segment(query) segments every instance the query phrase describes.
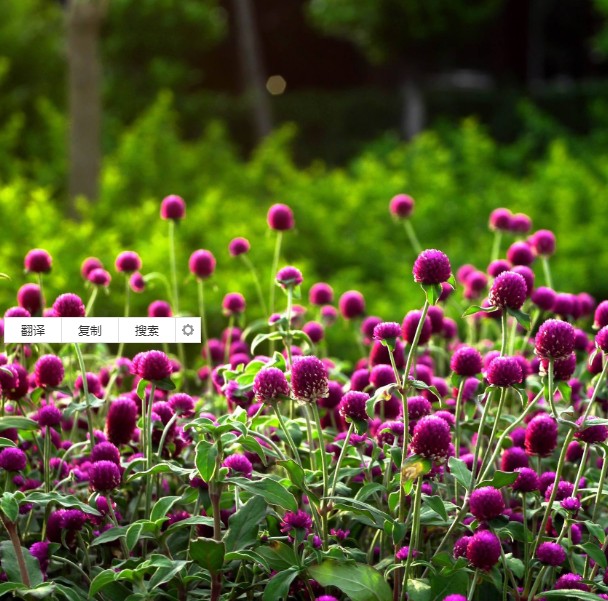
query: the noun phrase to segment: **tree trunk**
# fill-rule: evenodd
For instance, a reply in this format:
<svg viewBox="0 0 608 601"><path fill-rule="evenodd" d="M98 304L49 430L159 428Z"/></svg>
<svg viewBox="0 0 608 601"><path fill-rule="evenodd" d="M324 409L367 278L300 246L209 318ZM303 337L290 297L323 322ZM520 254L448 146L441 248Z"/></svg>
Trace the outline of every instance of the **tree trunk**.
<svg viewBox="0 0 608 601"><path fill-rule="evenodd" d="M406 140L410 140L424 129L426 118L426 110L424 94L421 80L417 73L414 69L408 68L404 73L402 92L403 103L402 110L402 119L401 128L402 134Z"/></svg>
<svg viewBox="0 0 608 601"><path fill-rule="evenodd" d="M251 104L253 126L257 141L260 141L271 132L272 128L271 108L268 93L265 87L265 71L258 33L256 25L253 5L251 0L233 0L239 57L245 85L245 94Z"/></svg>
<svg viewBox="0 0 608 601"><path fill-rule="evenodd" d="M105 0L68 0L66 17L67 41L69 122L69 191L71 211L75 215L75 198L82 195L90 200L96 199L99 191L99 180L101 161L101 148L100 137L102 113L101 98L101 62L99 52L100 29L106 10L107 4Z"/></svg>

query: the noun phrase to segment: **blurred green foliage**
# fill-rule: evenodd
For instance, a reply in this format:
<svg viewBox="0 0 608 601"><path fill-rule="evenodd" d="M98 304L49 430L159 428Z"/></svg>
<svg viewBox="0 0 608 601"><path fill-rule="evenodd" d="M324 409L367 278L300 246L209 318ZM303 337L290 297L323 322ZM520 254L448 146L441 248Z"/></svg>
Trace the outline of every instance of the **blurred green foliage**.
<svg viewBox="0 0 608 601"><path fill-rule="evenodd" d="M224 293L241 290L249 301L248 321L261 316L249 272L227 252L228 242L235 236L247 236L252 243L251 258L259 268L264 290L268 288L274 237L266 226L266 211L275 201L289 204L295 212L296 230L286 234L282 264L293 264L303 270L305 294L314 281L329 281L338 295L353 287L365 293L368 313L396 321L422 302L422 292L412 283L411 268L415 257L401 225L390 220L388 202L395 193L407 192L417 199L413 222L423 246L445 250L455 268L468 261L484 269L489 261L492 238L486 227L490 210L502 206L531 215L535 229L550 228L557 234L558 251L552 262L555 284L561 291L589 291L598 298L608 298L608 280L600 276L608 270L605 236L608 213L605 193L608 176L608 156L601 138L584 140L556 135L556 125L531 106L525 108L526 130L515 144L500 147L474 119L464 120L460 126L425 132L407 145L390 136L377 140L344 168L333 168L316 161L301 169L294 160L292 149L297 134L294 126L285 126L269 137L248 161L240 158L222 125L211 123L200 141L183 142L170 95L164 94L121 135L115 151L105 158L101 198L96 204L81 203L82 221L68 220L56 203L53 188L17 175L0 186L0 213L3 219L3 235L0 241L0 270L13 278L0 283L0 307L14 306L16 290L29 278L22 273L23 257L30 248L45 247L54 257L53 273L43 279L49 301L68 290L89 297L78 270L84 257L97 255L113 275L110 295L97 301L98 314L122 314L123 282L112 266L119 251L132 248L141 254L145 273L169 270L167 224L159 218L160 199L171 193L179 194L187 201L187 217L178 227L179 278L183 310L196 313L196 287L187 270L188 256L197 248L209 248L218 258L217 272L207 288L214 334L226 323L219 309ZM134 314L144 314L150 301L167 296L164 287L156 280L142 295L134 295ZM349 337L347 330L339 323L328 335L341 345ZM542 284L542 269L536 275Z"/></svg>

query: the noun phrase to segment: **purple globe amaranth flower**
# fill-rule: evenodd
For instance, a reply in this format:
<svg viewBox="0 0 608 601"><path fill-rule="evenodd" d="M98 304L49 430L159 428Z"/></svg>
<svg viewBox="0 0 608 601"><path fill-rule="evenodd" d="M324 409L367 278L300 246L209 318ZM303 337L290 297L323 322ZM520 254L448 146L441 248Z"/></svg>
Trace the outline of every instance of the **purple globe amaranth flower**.
<svg viewBox="0 0 608 601"><path fill-rule="evenodd" d="M52 264L52 257L45 249L31 249L26 255L24 259L24 267L27 272L36 273L47 273L51 270Z"/></svg>
<svg viewBox="0 0 608 601"><path fill-rule="evenodd" d="M366 421L368 417L366 410L366 404L370 397L367 393L356 391L349 391L343 395L338 406L338 410L341 416L348 421Z"/></svg>
<svg viewBox="0 0 608 601"><path fill-rule="evenodd" d="M198 278L205 279L209 277L214 273L216 266L216 260L214 256L209 250L199 249L192 253L189 259L189 271Z"/></svg>
<svg viewBox="0 0 608 601"><path fill-rule="evenodd" d="M101 384L99 377L95 374L91 372L86 372L86 379L87 389L89 393L97 396L101 393L102 389ZM74 387L76 391L80 392L84 392L83 379L82 374L79 374L75 382Z"/></svg>
<svg viewBox="0 0 608 601"><path fill-rule="evenodd" d="M575 422L579 428L573 436L579 440L588 444L597 444L605 442L608 438L608 427L604 425L592 425L594 418L593 416L589 417L585 420L583 415ZM583 422L585 422L585 427L581 429Z"/></svg>
<svg viewBox="0 0 608 601"><path fill-rule="evenodd" d="M397 551L395 555L395 559L398 561L406 561L410 553L410 547L408 546L403 546ZM413 556L415 557L418 553L414 550Z"/></svg>
<svg viewBox="0 0 608 601"><path fill-rule="evenodd" d="M329 393L328 378L327 370L324 363L315 356L302 356L294 358L291 370L291 377L292 395L294 399L304 402L315 402L320 398L326 397Z"/></svg>
<svg viewBox="0 0 608 601"><path fill-rule="evenodd" d="M555 450L557 443L558 428L555 419L546 414L539 414L533 418L528 424L525 437L525 450L530 455L537 455L541 457L547 457Z"/></svg>
<svg viewBox="0 0 608 601"><path fill-rule="evenodd" d="M363 296L359 291L351 290L342 294L339 300L339 308L340 312L345 319L353 319L361 316L365 311L365 300Z"/></svg>
<svg viewBox="0 0 608 601"><path fill-rule="evenodd" d="M135 401L128 397L122 396L112 401L110 405L106 419L106 431L109 441L116 445L126 444L130 442L134 434L137 422L138 409Z"/></svg>
<svg viewBox="0 0 608 601"><path fill-rule="evenodd" d="M431 414L432 406L430 402L426 397L420 396L414 396L407 398L407 409L410 422L416 421Z"/></svg>
<svg viewBox="0 0 608 601"><path fill-rule="evenodd" d="M58 296L52 307L55 317L85 317L85 307L80 297L75 294L70 293L66 293Z"/></svg>
<svg viewBox="0 0 608 601"><path fill-rule="evenodd" d="M516 492L527 493L535 491L539 489L539 479L536 471L531 468L525 467L519 467L514 470L519 475L512 485L512 489Z"/></svg>
<svg viewBox="0 0 608 601"><path fill-rule="evenodd" d="M64 376L64 367L62 361L57 355L48 354L40 357L36 363L34 369L34 377L36 386L43 388L55 388L59 386L63 380Z"/></svg>
<svg viewBox="0 0 608 601"><path fill-rule="evenodd" d="M142 263L141 259L137 253L133 251L122 251L117 257L115 261L115 267L118 272L128 273L129 274L142 269Z"/></svg>
<svg viewBox="0 0 608 601"><path fill-rule="evenodd" d="M250 249L250 243L248 239L243 237L236 237L230 241L228 248L229 254L233 257L239 256L248 253Z"/></svg>
<svg viewBox="0 0 608 601"><path fill-rule="evenodd" d="M575 353L572 353L566 357L554 361L554 368L553 372L555 381L567 381L571 379L576 369L577 362ZM542 358L541 361L539 370L540 376L548 374L550 359Z"/></svg>
<svg viewBox="0 0 608 601"><path fill-rule="evenodd" d="M242 314L245 310L246 306L246 301L242 294L238 293L229 293L224 296L222 304L223 313L227 316L236 315Z"/></svg>
<svg viewBox="0 0 608 601"><path fill-rule="evenodd" d="M38 560L40 567L41 571L46 573L50 561L49 552L49 547L50 543L45 541L41 541L32 544L29 549L31 555Z"/></svg>
<svg viewBox="0 0 608 601"><path fill-rule="evenodd" d="M146 283L144 278L140 272L135 272L130 275L129 281L129 286L133 292L140 293L144 291Z"/></svg>
<svg viewBox="0 0 608 601"><path fill-rule="evenodd" d="M599 329L608 326L608 300L603 300L605 301L600 302L596 308L594 314L594 321L593 326L595 329Z"/></svg>
<svg viewBox="0 0 608 601"><path fill-rule="evenodd" d="M88 273L87 280L96 286L107 287L111 284L111 276L109 272L102 268L95 268Z"/></svg>
<svg viewBox="0 0 608 601"><path fill-rule="evenodd" d="M270 403L289 396L290 389L284 373L279 369L275 367L267 367L260 370L256 375L254 379L253 388L256 400L263 403Z"/></svg>
<svg viewBox="0 0 608 601"><path fill-rule="evenodd" d="M467 546L467 560L476 568L485 571L489 571L498 561L501 555L501 543L497 536L491 532L486 530L478 530L471 538Z"/></svg>
<svg viewBox="0 0 608 601"><path fill-rule="evenodd" d="M504 259L498 259L490 263L487 268L487 272L491 277L495 278L499 276L500 274L511 270L511 263Z"/></svg>
<svg viewBox="0 0 608 601"><path fill-rule="evenodd" d="M514 242L507 250L507 259L513 266L529 266L534 262L535 256L530 246L525 242L518 241L520 242Z"/></svg>
<svg viewBox="0 0 608 601"><path fill-rule="evenodd" d="M312 520L310 516L302 510L298 510L297 512L286 512L283 518L280 529L285 534L290 533L293 529L298 530L305 530L307 536L312 529Z"/></svg>
<svg viewBox="0 0 608 601"><path fill-rule="evenodd" d="M472 537L466 535L459 538L454 544L453 551L453 555L456 560L460 557L466 557L467 550L468 544Z"/></svg>
<svg viewBox="0 0 608 601"><path fill-rule="evenodd" d="M523 448L515 446L504 450L501 457L501 470L507 472L514 472L517 468L528 467L529 463L529 459Z"/></svg>
<svg viewBox="0 0 608 601"><path fill-rule="evenodd" d="M440 284L449 280L452 275L451 267L449 259L446 254L441 251L434 249L427 249L420 253L414 263L413 270L414 281L424 285L429 285Z"/></svg>
<svg viewBox="0 0 608 601"><path fill-rule="evenodd" d="M442 308L436 305L432 305L428 307L427 317L428 316L431 322L432 330L432 334L440 334L443 328L444 312Z"/></svg>
<svg viewBox="0 0 608 601"><path fill-rule="evenodd" d="M510 231L514 233L524 234L529 232L532 226L532 222L531 218L527 215L523 213L512 214L510 225Z"/></svg>
<svg viewBox="0 0 608 601"><path fill-rule="evenodd" d="M550 311L555 303L555 299L556 295L555 291L547 287L542 286L533 290L531 297L532 302L543 311Z"/></svg>
<svg viewBox="0 0 608 601"><path fill-rule="evenodd" d="M280 285L283 289L294 288L300 285L303 281L303 277L301 272L296 268L292 266L286 266L278 271L276 275L276 283Z"/></svg>
<svg viewBox="0 0 608 601"><path fill-rule="evenodd" d="M558 360L566 357L573 352L576 334L572 325L564 321L553 319L549 319L540 326L535 338L535 352L539 357L544 358Z"/></svg>
<svg viewBox="0 0 608 601"><path fill-rule="evenodd" d="M183 219L185 215L186 207L184 200L180 196L174 195L169 195L162 200L160 210L161 219L177 221Z"/></svg>
<svg viewBox="0 0 608 601"><path fill-rule="evenodd" d="M229 468L229 476L232 477L242 475L246 478L251 478L253 469L252 464L246 456L241 454L234 454L225 458L222 464L223 467Z"/></svg>
<svg viewBox="0 0 608 601"><path fill-rule="evenodd" d="M267 222L270 228L277 231L285 231L293 229L295 225L295 221L292 209L287 205L278 203L271 206L268 211L267 218Z"/></svg>
<svg viewBox="0 0 608 601"><path fill-rule="evenodd" d="M323 340L325 332L325 328L321 323L313 321L305 323L301 330L312 340L313 344L317 344Z"/></svg>
<svg viewBox="0 0 608 601"><path fill-rule="evenodd" d="M385 364L378 364L373 367L370 373L370 382L375 388L379 388L397 382L393 368L389 365Z"/></svg>
<svg viewBox="0 0 608 601"><path fill-rule="evenodd" d="M567 511L572 512L570 513L575 513L579 511L581 506L581 503L579 499L574 497L567 497L562 499L560 503L561 507Z"/></svg>
<svg viewBox="0 0 608 601"><path fill-rule="evenodd" d="M497 276L491 287L488 298L492 306L503 308L509 308L517 310L521 308L527 297L527 285L523 276L513 271L506 271Z"/></svg>
<svg viewBox="0 0 608 601"><path fill-rule="evenodd" d="M515 357L506 357L496 357L488 366L486 377L490 384L499 387L507 387L522 383L523 379L523 374L521 366Z"/></svg>
<svg viewBox="0 0 608 601"><path fill-rule="evenodd" d="M573 304L574 295L566 293L557 293L555 297L554 303L552 308L552 312L564 318L572 314L574 305Z"/></svg>
<svg viewBox="0 0 608 601"><path fill-rule="evenodd" d="M315 598L315 601L339 601L337 598L331 595L322 595L320 596Z"/></svg>
<svg viewBox="0 0 608 601"><path fill-rule="evenodd" d="M554 233L549 230L538 230L529 239L531 245L536 255L547 258L555 253L556 247L556 239Z"/></svg>
<svg viewBox="0 0 608 601"><path fill-rule="evenodd" d="M404 340L410 344L413 344L415 336L420 320L422 316L422 312L417 310L412 310L407 313L403 320L401 329ZM432 325L430 319L426 316L421 330L418 342L419 345L424 345L430 340L432 333Z"/></svg>
<svg viewBox="0 0 608 601"><path fill-rule="evenodd" d="M363 319L361 323L360 330L364 340L365 344L369 344L373 339L373 333L376 326L382 322L381 318L377 316L368 316Z"/></svg>
<svg viewBox="0 0 608 601"><path fill-rule="evenodd" d="M37 284L27 283L20 287L17 294L17 299L18 305L28 311L31 316L39 313L42 307L43 302L40 288Z"/></svg>
<svg viewBox="0 0 608 601"><path fill-rule="evenodd" d="M176 393L171 396L168 402L175 413L183 417L190 417L194 415L195 403L193 398L189 395L185 393Z"/></svg>
<svg viewBox="0 0 608 601"><path fill-rule="evenodd" d="M535 275L533 271L529 267L522 265L515 265L511 270L512 272L517 273L523 277L526 283L527 291L527 297L530 297L534 289Z"/></svg>
<svg viewBox="0 0 608 601"><path fill-rule="evenodd" d="M332 304L334 295L332 287L328 284L323 282L318 282L312 286L309 292L309 299L310 303L317 306Z"/></svg>
<svg viewBox="0 0 608 601"><path fill-rule="evenodd" d="M163 318L168 317L172 317L173 313L170 305L168 302L161 300L156 300L151 303L148 307L148 317L161 317Z"/></svg>
<svg viewBox="0 0 608 601"><path fill-rule="evenodd" d="M104 460L113 462L120 467L120 453L118 448L111 442L100 442L94 446L91 452L90 460L93 463Z"/></svg>
<svg viewBox="0 0 608 601"><path fill-rule="evenodd" d="M455 594L451 594L445 597L444 597L443 601L467 601L467 598L463 595L456 593Z"/></svg>
<svg viewBox="0 0 608 601"><path fill-rule="evenodd" d="M91 485L94 490L103 493L109 492L120 486L122 476L120 469L115 462L106 460L101 460L92 464L89 469L89 480Z"/></svg>
<svg viewBox="0 0 608 601"><path fill-rule="evenodd" d="M88 257L84 259L81 265L81 274L84 280L88 279L89 273L95 269L104 267L102 262L96 257Z"/></svg>
<svg viewBox="0 0 608 601"><path fill-rule="evenodd" d="M4 315L5 318L12 317L26 317L28 318L32 316L29 311L22 307L12 307L7 310Z"/></svg>
<svg viewBox="0 0 608 601"><path fill-rule="evenodd" d="M505 510L505 506L502 494L499 490L491 486L486 486L477 489L472 492L470 499L470 510L477 520L482 521L487 521L498 517Z"/></svg>
<svg viewBox="0 0 608 601"><path fill-rule="evenodd" d="M584 591L590 591L590 587L586 584L582 582L583 578L581 575L572 573L567 573L560 576L553 586L554 590L563 590L572 589Z"/></svg>
<svg viewBox="0 0 608 601"><path fill-rule="evenodd" d="M511 227L511 221L513 216L510 210L505 208L497 208L492 211L489 217L489 228L494 231L498 230L503 231L509 231Z"/></svg>
<svg viewBox="0 0 608 601"><path fill-rule="evenodd" d="M413 198L411 196L404 194L396 194L390 201L389 206L389 210L392 215L400 219L408 219L411 215L413 211L415 203Z"/></svg>
<svg viewBox="0 0 608 601"><path fill-rule="evenodd" d="M15 472L22 471L25 467L27 463L27 457L24 451L18 448L7 447L0 451L0 468L1 468L9 472Z"/></svg>
<svg viewBox="0 0 608 601"><path fill-rule="evenodd" d="M142 378L149 381L155 381L164 379L170 377L172 370L172 366L168 357L163 351L152 350L143 353L137 364L137 374Z"/></svg>
<svg viewBox="0 0 608 601"><path fill-rule="evenodd" d="M58 425L61 421L62 416L62 412L56 406L51 404L48 404L41 407L35 415L34 419L36 420L40 427L52 427Z"/></svg>
<svg viewBox="0 0 608 601"><path fill-rule="evenodd" d="M582 292L577 295L580 306L582 316L587 316L592 315L594 311L596 306L596 302L595 298L586 292Z"/></svg>
<svg viewBox="0 0 608 601"><path fill-rule="evenodd" d="M394 347L396 340L401 334L401 326L396 322L381 322L374 327L373 334L373 339L379 341L385 341L392 347Z"/></svg>
<svg viewBox="0 0 608 601"><path fill-rule="evenodd" d="M566 554L561 545L553 542L544 542L539 545L536 554L536 558L543 564L554 567L558 567L564 563L566 559Z"/></svg>
<svg viewBox="0 0 608 601"><path fill-rule="evenodd" d="M603 353L608 354L608 326L603 326L600 330L595 337L595 343L596 347L602 351Z"/></svg>
<svg viewBox="0 0 608 601"><path fill-rule="evenodd" d="M449 455L451 443L451 437L450 428L444 419L434 416L427 416L420 419L415 426L411 443L411 448L414 453L423 457L438 461L445 460Z"/></svg>
<svg viewBox="0 0 608 601"><path fill-rule="evenodd" d="M482 358L480 353L473 347L462 345L453 353L450 363L450 369L460 376L465 377L475 376L481 372L482 368Z"/></svg>

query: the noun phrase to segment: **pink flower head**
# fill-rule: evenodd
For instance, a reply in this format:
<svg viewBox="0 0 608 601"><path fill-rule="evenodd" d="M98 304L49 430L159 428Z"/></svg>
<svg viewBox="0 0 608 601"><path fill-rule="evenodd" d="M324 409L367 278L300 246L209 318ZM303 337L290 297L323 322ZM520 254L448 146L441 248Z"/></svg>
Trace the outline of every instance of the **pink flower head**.
<svg viewBox="0 0 608 601"><path fill-rule="evenodd" d="M161 203L160 214L161 218L165 220L172 220L177 221L183 219L185 215L186 206L184 201L180 196L174 195L169 195L163 199Z"/></svg>

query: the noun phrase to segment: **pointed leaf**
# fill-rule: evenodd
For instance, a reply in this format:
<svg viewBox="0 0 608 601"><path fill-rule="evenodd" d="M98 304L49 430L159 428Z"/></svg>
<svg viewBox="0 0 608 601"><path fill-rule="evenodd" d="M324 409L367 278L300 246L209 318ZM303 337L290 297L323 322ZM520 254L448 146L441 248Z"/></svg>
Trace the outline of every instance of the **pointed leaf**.
<svg viewBox="0 0 608 601"><path fill-rule="evenodd" d="M216 444L212 444L205 440L200 440L196 447L195 463L201 477L206 483L210 482L214 474L216 466L216 459L218 455L218 449Z"/></svg>
<svg viewBox="0 0 608 601"><path fill-rule="evenodd" d="M323 586L335 586L353 601L392 601L392 591L380 573L368 565L359 563L343 563L330 560L326 560L321 564L309 567L308 573Z"/></svg>
<svg viewBox="0 0 608 601"><path fill-rule="evenodd" d="M293 494L286 489L283 485L269 477L265 477L259 480L254 481L243 478L230 478L226 481L236 484L240 488L253 494L262 496L269 503L280 507L288 511L296 512L298 508L298 504Z"/></svg>
<svg viewBox="0 0 608 601"><path fill-rule="evenodd" d="M209 538L199 538L191 542L189 552L192 559L199 565L213 574L221 569L224 563L225 547L224 542L219 542Z"/></svg>
<svg viewBox="0 0 608 601"><path fill-rule="evenodd" d="M264 499L260 496L255 496L250 499L234 514L229 519L228 529L224 537L225 546L227 551L240 551L252 545L256 542L259 529L259 523L265 517L267 505Z"/></svg>
<svg viewBox="0 0 608 601"><path fill-rule="evenodd" d="M449 457L448 464L450 471L454 478L468 490L471 484L472 478L471 472L463 461L454 457Z"/></svg>
<svg viewBox="0 0 608 601"><path fill-rule="evenodd" d="M530 328L530 316L527 314L519 310L511 308L507 308L507 313L516 319L519 324L520 325L527 330L531 329Z"/></svg>
<svg viewBox="0 0 608 601"><path fill-rule="evenodd" d="M291 584L298 574L298 568L292 567L284 571L279 572L270 579L264 590L262 601L278 601L283 599L287 596Z"/></svg>

